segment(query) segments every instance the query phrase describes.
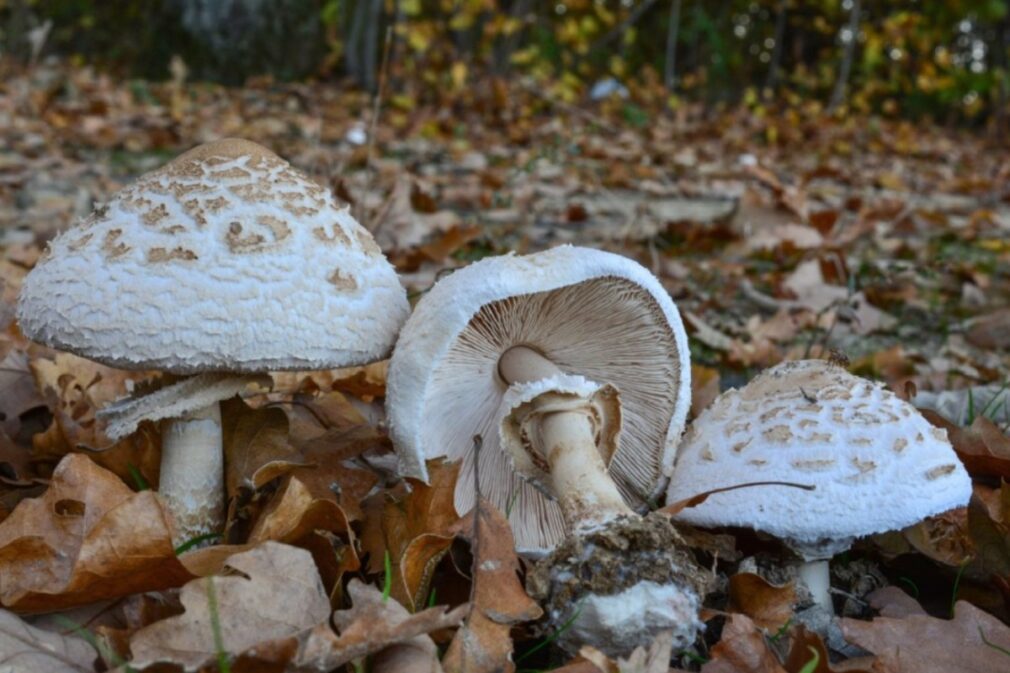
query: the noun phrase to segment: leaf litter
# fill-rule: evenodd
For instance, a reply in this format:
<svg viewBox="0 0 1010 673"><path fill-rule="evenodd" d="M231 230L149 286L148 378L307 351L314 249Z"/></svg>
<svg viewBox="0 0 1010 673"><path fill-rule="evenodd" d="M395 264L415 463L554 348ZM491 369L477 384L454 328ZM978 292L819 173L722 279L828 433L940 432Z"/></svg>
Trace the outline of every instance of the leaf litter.
<svg viewBox="0 0 1010 673"><path fill-rule="evenodd" d="M746 111L655 113L646 129L627 127L621 119L544 112L541 99L520 88L504 99L508 116L491 118L477 106L448 123L431 107L380 120L374 157L369 162L345 134L368 115L369 100L320 84L310 111L296 85L252 83L241 89L151 84L143 101L122 81L56 62L10 76L25 86L42 75L57 83L43 117L10 102L16 86L0 89L0 102L18 121L2 127L5 179L0 186L0 276L0 664L47 671L135 670L156 660L189 670L311 670L407 667L453 671L518 669L652 673L669 670L822 673L829 671L993 671L1010 669L1010 455L1005 406L988 404L1006 387L1010 204L999 189L1006 153L979 137L880 119L867 124L805 113L756 117ZM117 443L106 436L97 410L151 380L155 373L125 373L28 343L12 321L17 289L50 237L132 178L204 138L239 134L278 150L354 205L373 228L413 294L424 293L441 274L483 256L571 242L621 252L652 268L681 308L692 336L695 415L720 391L783 359L845 352L857 373L880 379L940 412L931 419L946 430L976 482L972 504L897 533L867 539L832 564L839 632L823 636L803 624L804 597L780 571L785 559L777 544L743 531L683 530L695 556L715 570L716 587L705 602L706 631L689 651L673 652L664 637L618 661L588 647L570 661L535 627L540 608L524 593L525 562L515 556L506 520L486 502L471 513L455 512L452 494L459 467L432 463L432 484L397 479L384 419L385 366L273 375L274 389L226 403L229 521L224 541L176 556L171 544L172 521L155 493L160 435L150 422ZM78 606L100 606L101 620L56 628L46 615ZM76 125L88 109L87 122L98 134L80 133Z"/></svg>

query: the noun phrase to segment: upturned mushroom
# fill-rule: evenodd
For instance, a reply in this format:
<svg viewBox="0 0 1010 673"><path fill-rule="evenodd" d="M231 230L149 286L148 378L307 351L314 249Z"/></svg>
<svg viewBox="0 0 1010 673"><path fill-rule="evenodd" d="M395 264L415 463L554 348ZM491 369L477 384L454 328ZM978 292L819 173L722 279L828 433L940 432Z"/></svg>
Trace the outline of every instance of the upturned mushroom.
<svg viewBox="0 0 1010 673"><path fill-rule="evenodd" d="M724 491L710 496L701 504L681 511L675 518L698 526L751 528L779 538L804 560L798 571L817 605L832 612L828 559L849 548L855 538L906 527L931 516L966 504L971 494L971 482L942 429L931 426L916 409L877 383L852 375L840 366L824 359L784 362L760 374L743 388L725 391L692 423L681 444L667 496L668 502L677 502L701 492L748 481L780 481L813 485L813 491L779 486Z"/></svg>
<svg viewBox="0 0 1010 673"><path fill-rule="evenodd" d="M679 547L679 537L666 518L637 515L662 488L690 403L689 358L686 337L676 307L655 277L637 263L611 253L567 246L532 255L489 258L461 269L436 284L420 301L399 337L390 366L387 399L392 436L404 474L426 480L425 460L441 456L463 461L464 476L477 468L481 494L508 515L520 552L543 557L527 582L533 595L546 601L550 623L557 627L578 615L559 641L572 649L587 642L611 653L627 652L662 630L674 630L679 644L691 643L699 625L697 614L705 575ZM454 501L461 514L475 503L474 478L460 476ZM472 449L475 434L483 439L478 458Z"/></svg>
<svg viewBox="0 0 1010 673"><path fill-rule="evenodd" d="M325 190L264 147L241 139L226 139L195 147L159 169L144 175L52 241L43 257L24 281L17 310L20 327L30 339L113 366L128 369L158 369L174 374L197 374L148 395L126 400L105 411L110 438L125 436L143 420L164 419L160 490L174 515L179 540L220 529L224 514L222 431L218 402L236 394L257 377L240 375L274 370L310 370L364 364L387 356L410 309L396 275L367 231Z"/></svg>

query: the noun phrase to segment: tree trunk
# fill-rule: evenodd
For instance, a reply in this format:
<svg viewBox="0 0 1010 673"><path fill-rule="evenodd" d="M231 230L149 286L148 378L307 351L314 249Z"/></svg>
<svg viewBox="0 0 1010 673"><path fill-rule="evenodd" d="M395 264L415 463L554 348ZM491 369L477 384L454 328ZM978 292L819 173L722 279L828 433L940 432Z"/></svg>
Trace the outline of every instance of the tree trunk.
<svg viewBox="0 0 1010 673"><path fill-rule="evenodd" d="M787 20L787 0L780 0L776 18L774 33L774 45L770 65L765 84L765 89L773 90L777 83L783 52L783 45Z"/></svg>
<svg viewBox="0 0 1010 673"><path fill-rule="evenodd" d="M834 89L829 104L830 111L845 102L850 74L858 38L861 9L861 0L853 0L848 26L851 39L846 43Z"/></svg>
<svg viewBox="0 0 1010 673"><path fill-rule="evenodd" d="M680 17L682 0L671 0L665 59L664 78L665 85L668 91L673 92L676 84L676 51L680 25Z"/></svg>
<svg viewBox="0 0 1010 673"><path fill-rule="evenodd" d="M364 3L368 9L363 42L363 53L362 57L363 75L362 86L369 91L375 91L377 86L378 37L382 14L382 0L368 0Z"/></svg>
<svg viewBox="0 0 1010 673"><path fill-rule="evenodd" d="M362 2L354 3L354 11L346 37L345 50L345 65L348 75L360 84L363 80L361 43L366 17L366 4Z"/></svg>

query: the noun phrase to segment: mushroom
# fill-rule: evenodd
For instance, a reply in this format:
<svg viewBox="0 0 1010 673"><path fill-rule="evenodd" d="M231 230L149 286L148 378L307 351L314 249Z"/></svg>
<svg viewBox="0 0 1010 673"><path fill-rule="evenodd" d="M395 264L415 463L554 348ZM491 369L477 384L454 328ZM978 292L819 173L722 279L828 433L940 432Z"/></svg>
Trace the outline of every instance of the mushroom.
<svg viewBox="0 0 1010 673"><path fill-rule="evenodd" d="M143 397L128 399L105 411L110 438L125 436L142 420L164 419L160 489L176 520L178 540L220 529L224 517L222 433L218 401L235 395L258 378L239 375L274 370L306 370L358 365L386 357L409 310L404 289L369 233L325 190L264 147L237 138L203 144L140 178L55 239L24 282L18 304L18 320L25 335L41 343L123 369L159 369L174 374L197 374Z"/></svg>
<svg viewBox="0 0 1010 673"><path fill-rule="evenodd" d="M666 518L637 515L663 487L690 401L689 356L686 337L676 307L655 277L637 263L617 255L565 245L536 255L486 258L441 280L422 298L401 333L390 364L387 397L391 434L403 474L426 480L425 460L441 456L463 461L464 474L477 468L481 494L509 516L519 552L543 558L529 578L532 593L548 602L549 622L556 627L579 615L559 641L573 649L585 642L612 653L627 652L664 629L675 629L678 642L688 644L696 635L703 573L679 547L680 539ZM454 494L457 512L466 512L475 504L475 479L460 477ZM482 438L479 456L473 450L475 434Z"/></svg>
<svg viewBox="0 0 1010 673"><path fill-rule="evenodd" d="M743 388L725 391L692 423L681 444L667 495L668 502L676 502L702 492L740 482L762 480L811 484L813 491L781 486L731 490L710 495L702 504L681 511L675 518L697 526L732 526L749 528L778 537L805 561L798 571L816 604L832 612L828 559L849 548L856 537L904 528L930 516L967 504L972 483L941 428L932 427L911 405L876 383L851 375L843 367L825 360L803 360L782 363L760 374Z"/></svg>

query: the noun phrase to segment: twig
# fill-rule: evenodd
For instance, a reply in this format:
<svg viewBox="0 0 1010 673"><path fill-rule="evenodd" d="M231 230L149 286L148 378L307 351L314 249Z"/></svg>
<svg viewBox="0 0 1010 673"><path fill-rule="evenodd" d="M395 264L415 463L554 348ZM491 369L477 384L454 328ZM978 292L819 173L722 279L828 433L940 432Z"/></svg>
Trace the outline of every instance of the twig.
<svg viewBox="0 0 1010 673"><path fill-rule="evenodd" d="M377 125L381 107L388 72L390 47L392 40L392 26L387 26L384 42L382 62L380 68L378 88L374 97L372 113L369 127L368 142L366 154L366 165L367 175L361 203L363 207L374 177L373 162L373 155ZM369 219L365 226L370 232L374 230L375 223ZM358 221L365 221L364 216Z"/></svg>

